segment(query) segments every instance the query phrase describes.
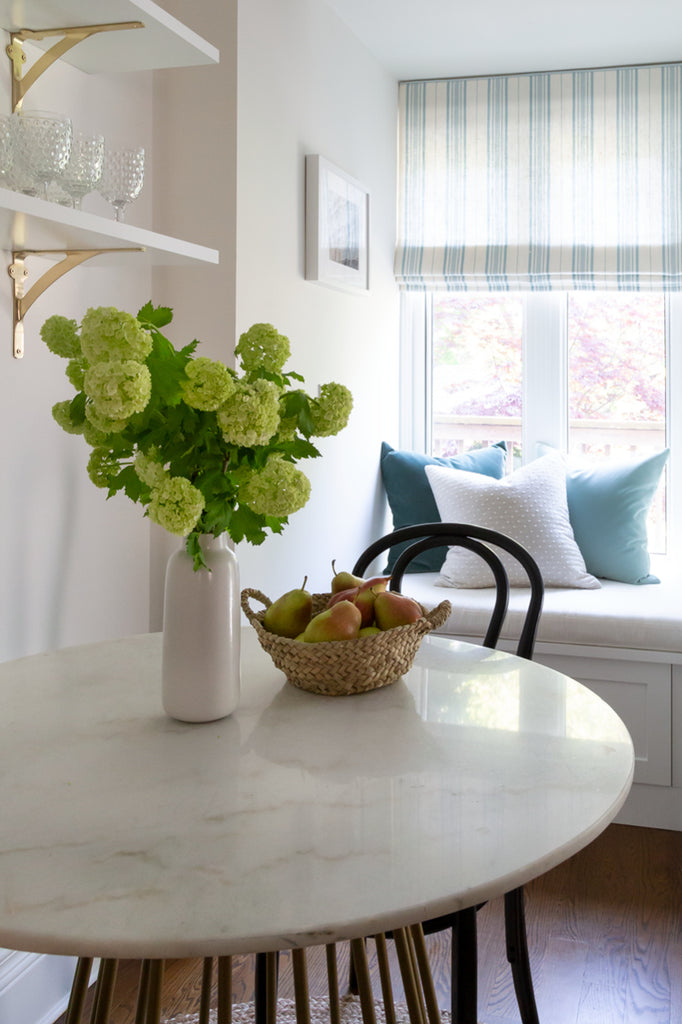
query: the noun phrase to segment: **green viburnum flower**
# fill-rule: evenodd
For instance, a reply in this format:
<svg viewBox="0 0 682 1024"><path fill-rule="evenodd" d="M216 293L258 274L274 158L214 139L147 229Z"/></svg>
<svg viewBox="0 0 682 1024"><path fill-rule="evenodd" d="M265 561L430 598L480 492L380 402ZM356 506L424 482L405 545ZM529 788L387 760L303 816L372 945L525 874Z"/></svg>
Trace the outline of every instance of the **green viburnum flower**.
<svg viewBox="0 0 682 1024"><path fill-rule="evenodd" d="M235 387L234 379L224 364L205 357L199 357L188 363L185 369L187 380L181 384L184 400L188 406L203 411L213 411L218 409L228 398Z"/></svg>
<svg viewBox="0 0 682 1024"><path fill-rule="evenodd" d="M52 416L59 426L66 432L72 434L82 434L85 426L81 423L77 424L73 423L71 416L71 401L63 401L55 404L52 408Z"/></svg>
<svg viewBox="0 0 682 1024"><path fill-rule="evenodd" d="M72 384L76 391L82 391L84 387L84 380L85 372L88 367L87 361L81 358L72 358L68 363L65 372L68 380Z"/></svg>
<svg viewBox="0 0 682 1024"><path fill-rule="evenodd" d="M57 315L53 315L44 322L40 331L41 337L49 349L56 355L70 359L81 355L81 347L77 332L77 321Z"/></svg>
<svg viewBox="0 0 682 1024"><path fill-rule="evenodd" d="M135 459L134 466L135 471L141 481L153 488L158 488L169 476L161 461L161 457L157 450L153 449L147 453L139 452Z"/></svg>
<svg viewBox="0 0 682 1024"><path fill-rule="evenodd" d="M98 362L88 368L85 374L84 389L100 414L113 419L124 419L144 410L150 399L152 385L150 371L145 364L129 359L124 361Z"/></svg>
<svg viewBox="0 0 682 1024"><path fill-rule="evenodd" d="M95 447L91 453L87 466L88 475L93 484L99 488L109 488L113 479L118 473L120 468L118 463L107 448L103 447Z"/></svg>
<svg viewBox="0 0 682 1024"><path fill-rule="evenodd" d="M85 410L85 415L86 419L94 429L99 431L107 437L112 434L119 433L124 430L127 425L127 419L114 419L100 414L96 408L92 403L87 403Z"/></svg>
<svg viewBox="0 0 682 1024"><path fill-rule="evenodd" d="M229 398L217 411L217 420L225 441L229 444L248 447L265 445L277 432L280 420L279 411L279 388L270 381L259 379L250 384L240 381L235 381L235 388Z"/></svg>
<svg viewBox="0 0 682 1024"><path fill-rule="evenodd" d="M82 431L85 441L93 448L105 446L110 436L110 435L99 429L94 426L87 417L86 412L86 418L82 426Z"/></svg>
<svg viewBox="0 0 682 1024"><path fill-rule="evenodd" d="M185 477L168 477L157 487L153 489L150 503L148 508L149 518L172 534L186 536L194 529L205 507L205 501L201 492Z"/></svg>
<svg viewBox="0 0 682 1024"><path fill-rule="evenodd" d="M142 362L147 358L152 349L151 335L145 330L134 316L111 307L89 308L82 320L80 337L82 352L90 362L135 360Z"/></svg>
<svg viewBox="0 0 682 1024"><path fill-rule="evenodd" d="M312 436L330 436L338 433L346 426L353 406L352 393L343 385L333 382L321 386L320 397L309 404L314 427Z"/></svg>
<svg viewBox="0 0 682 1024"><path fill-rule="evenodd" d="M262 368L269 372L278 373L282 368L290 356L290 346L289 339L277 331L271 324L261 323L254 325L241 335L234 352L240 359L243 368L248 374L257 369Z"/></svg>
<svg viewBox="0 0 682 1024"><path fill-rule="evenodd" d="M309 479L292 463L283 459L281 455L275 454L269 458L263 469L254 472L239 491L239 500L254 512L264 515L284 517L294 513L305 505L310 495L311 487Z"/></svg>

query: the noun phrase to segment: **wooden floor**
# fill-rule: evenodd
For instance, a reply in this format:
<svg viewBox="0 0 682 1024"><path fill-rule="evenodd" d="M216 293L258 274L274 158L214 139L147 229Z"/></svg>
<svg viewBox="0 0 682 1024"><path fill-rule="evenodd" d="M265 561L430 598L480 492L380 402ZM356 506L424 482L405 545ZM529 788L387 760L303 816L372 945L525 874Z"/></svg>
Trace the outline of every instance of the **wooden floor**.
<svg viewBox="0 0 682 1024"><path fill-rule="evenodd" d="M526 887L527 924L540 1024L682 1024L682 833L612 825L591 846ZM516 1024L519 1020L504 952L502 902L494 900L479 912L479 1019L486 1024ZM168 1018L196 1011L202 970L200 961L167 961L162 1012ZM133 1024L139 963L125 960L120 964L111 1024ZM429 938L431 961L442 1008L450 1005L447 978L449 947L446 936ZM252 958L234 959L234 1000L239 1002L252 1000L253 969ZM326 995L326 977L323 951L309 951L311 995ZM292 996L291 968L285 955L280 964L281 997ZM348 947L339 947L342 981L347 977Z"/></svg>

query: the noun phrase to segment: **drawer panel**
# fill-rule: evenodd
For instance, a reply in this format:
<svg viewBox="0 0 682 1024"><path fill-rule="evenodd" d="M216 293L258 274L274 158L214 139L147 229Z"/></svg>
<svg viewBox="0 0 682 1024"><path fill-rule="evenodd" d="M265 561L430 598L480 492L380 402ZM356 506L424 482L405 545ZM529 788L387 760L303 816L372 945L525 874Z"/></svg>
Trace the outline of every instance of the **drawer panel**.
<svg viewBox="0 0 682 1024"><path fill-rule="evenodd" d="M535 656L535 660L571 677L585 685L609 704L621 718L631 735L635 751L635 765L634 782L670 787L672 781L671 723L672 719L672 665L543 654Z"/></svg>

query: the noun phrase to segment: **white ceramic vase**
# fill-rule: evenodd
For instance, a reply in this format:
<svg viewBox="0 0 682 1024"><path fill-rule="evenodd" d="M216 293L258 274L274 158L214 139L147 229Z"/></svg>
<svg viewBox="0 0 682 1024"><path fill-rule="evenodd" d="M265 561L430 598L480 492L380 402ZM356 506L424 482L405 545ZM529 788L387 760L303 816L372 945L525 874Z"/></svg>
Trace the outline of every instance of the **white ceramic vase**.
<svg viewBox="0 0 682 1024"><path fill-rule="evenodd" d="M206 722L224 718L237 708L240 691L240 596L238 561L228 544L227 534L216 537L203 535L200 542L209 569L194 571L193 562L184 545L170 557L167 568L165 586L162 667L162 697L164 710L170 717L186 722Z"/></svg>

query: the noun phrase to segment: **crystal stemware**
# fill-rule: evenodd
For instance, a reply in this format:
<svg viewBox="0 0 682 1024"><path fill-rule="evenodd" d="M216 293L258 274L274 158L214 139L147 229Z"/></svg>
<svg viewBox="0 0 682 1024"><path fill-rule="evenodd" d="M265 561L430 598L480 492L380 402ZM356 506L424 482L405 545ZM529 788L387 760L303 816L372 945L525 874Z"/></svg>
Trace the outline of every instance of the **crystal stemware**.
<svg viewBox="0 0 682 1024"><path fill-rule="evenodd" d="M14 142L12 128L12 121L11 116L2 116L0 119L0 185L11 188L12 175L11 175L14 159Z"/></svg>
<svg viewBox="0 0 682 1024"><path fill-rule="evenodd" d="M72 137L72 126L69 118L61 115L40 111L23 111L15 116L15 142L18 155L32 174L42 187L43 198L47 196L47 185L61 174L67 165L70 156Z"/></svg>
<svg viewBox="0 0 682 1024"><path fill-rule="evenodd" d="M75 132L73 136L70 157L65 169L59 179L62 188L71 198L73 208L80 209L83 197L94 190L99 183L102 175L104 155L104 138L102 134L88 135L81 132Z"/></svg>
<svg viewBox="0 0 682 1024"><path fill-rule="evenodd" d="M101 179L98 188L101 195L114 207L116 221L123 221L125 207L140 195L143 186L144 172L144 148L138 148L131 150L106 151Z"/></svg>

